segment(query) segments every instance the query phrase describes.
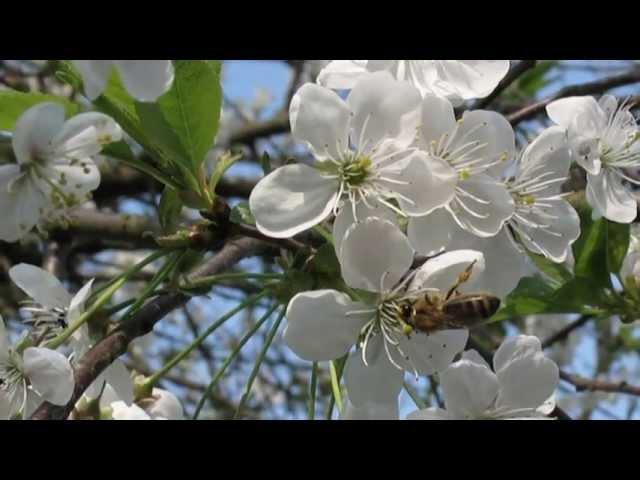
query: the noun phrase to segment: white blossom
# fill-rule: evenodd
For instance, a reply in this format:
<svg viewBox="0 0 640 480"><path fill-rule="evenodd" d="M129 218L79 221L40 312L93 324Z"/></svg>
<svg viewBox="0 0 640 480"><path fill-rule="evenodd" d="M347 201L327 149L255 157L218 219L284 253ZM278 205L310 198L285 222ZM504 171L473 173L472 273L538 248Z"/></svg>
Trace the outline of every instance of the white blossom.
<svg viewBox="0 0 640 480"><path fill-rule="evenodd" d="M44 400L57 405L65 405L70 399L73 393L74 383L73 371L69 362L62 354L51 349L36 347L28 347L22 352L18 351L10 345L9 340L2 317L0 317L0 419L9 419L17 415L23 418L28 418Z"/></svg>
<svg viewBox="0 0 640 480"><path fill-rule="evenodd" d="M493 358L493 371L483 358L474 350L465 351L460 360L450 365L439 377L446 409L432 407L414 412L407 417L411 420L453 419L457 420L504 419L545 419L555 408L554 392L559 382L559 373L557 365L551 360L545 357L540 342L536 337L520 335L506 339L498 349Z"/></svg>
<svg viewBox="0 0 640 480"><path fill-rule="evenodd" d="M360 78L369 72L388 71L398 80L408 82L419 90L422 95L431 94L445 97L458 104L465 100L485 97L491 93L509 70L509 60L333 60L320 71L317 81L322 85L335 89L351 89Z"/></svg>
<svg viewBox="0 0 640 480"><path fill-rule="evenodd" d="M430 162L425 153L410 147L415 137L420 97L416 89L407 84L394 80L388 72L378 72L364 77L357 82L345 102L333 91L315 84L306 84L299 89L290 105L291 132L296 139L307 142L317 160L314 165L293 164L278 168L261 180L252 191L249 201L258 229L266 235L279 238L292 236L321 222L331 215L351 209L351 216L356 217L357 204L362 203L368 208L386 207L402 215L423 215L450 201L455 175Z"/></svg>
<svg viewBox="0 0 640 480"><path fill-rule="evenodd" d="M155 420L184 420L184 410L182 405L178 398L172 393L166 390L158 388L153 388L152 393L150 398L146 398L138 401L138 403L151 418Z"/></svg>
<svg viewBox="0 0 640 480"><path fill-rule="evenodd" d="M429 95L424 98L422 105L422 123L419 129L419 145L429 156L429 164L447 172L455 181L451 184L450 199L444 207L428 215L412 217L409 221L408 233L413 245L419 252L429 255L444 248L453 235L456 226L484 239L496 235L514 212L515 204L505 185L491 176L490 172L511 158L515 150L515 142L513 129L504 117L494 112L477 110L466 112L460 120L456 121L452 105L448 100Z"/></svg>
<svg viewBox="0 0 640 480"><path fill-rule="evenodd" d="M640 133L636 122L630 110L630 105L625 103L618 105L617 99L610 95L603 95L598 102L590 96L562 98L547 105L547 112L552 121L566 129L577 163L587 171L586 199L596 214L615 222L630 223L635 219L637 211L637 202L630 190L625 185L625 181L638 186L640 182L627 175L626 170L640 167Z"/></svg>
<svg viewBox="0 0 640 480"><path fill-rule="evenodd" d="M473 288L474 281L484 268L484 260L481 253L467 250L449 252L428 261L416 271L409 272L413 257L413 250L399 228L389 221L375 218L369 218L350 227L342 242L342 274L349 287L369 292L360 301L352 300L347 294L333 290L322 290L299 293L290 301L287 311L288 322L284 335L285 342L299 357L312 361L326 361L338 358L350 352L355 344L359 349L349 355L344 374L348 394L353 405L360 407L368 403L387 404L396 400L401 388L405 370L418 375L429 375L443 370L464 347L468 336L468 330L445 330L429 335L410 331L400 315L403 304L414 300L425 294L442 295L454 284L457 278L470 264L474 264L472 279L460 288Z"/></svg>
<svg viewBox="0 0 640 480"><path fill-rule="evenodd" d="M105 115L93 112L80 114L66 121L64 108L60 104L46 102L39 104L27 110L17 121L13 135L12 144L18 164L0 165L0 208L5 216L0 224L0 240L11 242L19 240L42 220L52 220L60 216L66 209L84 201L88 194L97 188L100 182L99 170L90 158L99 152L105 144L119 140L122 134L119 126L111 119Z"/></svg>
<svg viewBox="0 0 640 480"><path fill-rule="evenodd" d="M483 252L487 265L483 288L500 297L506 296L517 284L521 278L534 273L536 269L522 246L534 253L542 255L557 263L565 263L571 252L571 246L580 235L580 220L575 210L563 197L567 195L561 192L561 185L566 181L572 157L564 130L559 127L551 127L544 131L511 162L507 161L491 167L490 172L511 197L513 208L511 215L505 219L498 233L491 236L482 236L455 222L454 218L446 208L439 209L424 217L410 219L408 230L408 236L413 246L422 253L428 255L439 252L445 248L452 249L468 248Z"/></svg>
<svg viewBox="0 0 640 480"><path fill-rule="evenodd" d="M72 62L82 76L85 93L90 100L95 100L104 90L115 68L119 73L124 84L129 93L139 101L152 102L169 90L173 82L174 76L174 69L171 60L74 60Z"/></svg>

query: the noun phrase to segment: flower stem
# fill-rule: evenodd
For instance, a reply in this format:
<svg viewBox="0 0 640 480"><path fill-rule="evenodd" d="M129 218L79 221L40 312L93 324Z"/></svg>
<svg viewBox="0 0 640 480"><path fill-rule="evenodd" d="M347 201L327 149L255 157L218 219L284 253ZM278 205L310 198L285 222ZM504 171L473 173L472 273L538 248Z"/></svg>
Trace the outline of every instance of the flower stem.
<svg viewBox="0 0 640 480"><path fill-rule="evenodd" d="M269 349L274 339L281 322L285 315L286 309L283 308L271 329L265 341L262 349L257 359L245 388L245 391L237 408L233 417L236 418L244 408L245 404L249 397L252 386Z"/></svg>
<svg viewBox="0 0 640 480"><path fill-rule="evenodd" d="M243 337L238 345L227 358L216 375L207 387L197 406L193 416L193 420L197 419L203 407L206 400L210 397L211 393L224 374L226 370L248 341L255 333L269 318L279 305L277 303L270 307L267 311L260 319Z"/></svg>
<svg viewBox="0 0 640 480"><path fill-rule="evenodd" d="M334 242L332 234L327 230L327 229L320 225L317 225L312 229L321 236L329 243L334 246Z"/></svg>
<svg viewBox="0 0 640 480"><path fill-rule="evenodd" d="M161 378L165 376L169 371L190 354L194 350L202 344L207 337L228 320L245 308L255 303L268 294L267 290L260 293L247 298L247 299L226 313L213 323L196 338L189 346L179 353L168 362L164 366L145 381L143 389L151 390Z"/></svg>
<svg viewBox="0 0 640 480"><path fill-rule="evenodd" d="M343 404L341 395L340 384L340 380L338 376L336 368L335 361L330 361L330 372L331 382L333 397L338 407L338 410L341 411L343 410Z"/></svg>
<svg viewBox="0 0 640 480"><path fill-rule="evenodd" d="M342 376L348 355L348 353L341 358L336 361L331 361L331 367L333 367L334 362L337 364L335 368L337 381L339 382ZM333 409L336 402L336 398L335 393L333 389L333 374L332 376L332 395L330 399L328 408L326 414L326 419L329 420L332 418ZM340 393L339 387L337 392Z"/></svg>
<svg viewBox="0 0 640 480"><path fill-rule="evenodd" d="M144 260L133 267L123 274L106 288L102 290L102 292L86 311L82 314L62 332L57 336L49 341L45 346L46 348L55 349L61 345L79 328L84 324L111 299L114 293L118 290L127 282L129 278L137 273L148 264L157 259L167 254L167 251L157 251L148 256Z"/></svg>
<svg viewBox="0 0 640 480"><path fill-rule="evenodd" d="M426 403L421 399L415 389L405 381L403 384L403 386L405 390L408 394L414 403L419 409L423 409L427 407Z"/></svg>
<svg viewBox="0 0 640 480"><path fill-rule="evenodd" d="M124 314L121 321L125 322L131 318L154 292L157 288L173 271L176 266L187 252L187 250L174 252L172 255L163 266L156 274L151 281L145 288L138 298L128 310Z"/></svg>
<svg viewBox="0 0 640 480"><path fill-rule="evenodd" d="M236 273L228 273L216 275L201 277L179 287L183 290L188 290L198 288L207 287L226 280L243 279L249 279L270 280L283 278L283 275L279 274L269 274L251 273L240 272Z"/></svg>
<svg viewBox="0 0 640 480"><path fill-rule="evenodd" d="M316 400L317 380L318 366L318 362L313 362L312 367L310 386L309 395L309 399L308 420L315 420Z"/></svg>

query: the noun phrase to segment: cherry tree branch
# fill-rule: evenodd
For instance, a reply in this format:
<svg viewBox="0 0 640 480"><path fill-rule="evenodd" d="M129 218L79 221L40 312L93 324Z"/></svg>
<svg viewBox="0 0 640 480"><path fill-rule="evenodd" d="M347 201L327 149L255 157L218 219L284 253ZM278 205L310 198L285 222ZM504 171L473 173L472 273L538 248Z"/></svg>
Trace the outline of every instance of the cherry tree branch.
<svg viewBox="0 0 640 480"><path fill-rule="evenodd" d="M488 106L496 98L501 94L512 84L520 78L525 73L536 66L537 60L522 60L509 70L507 74L490 95L477 101L472 105L471 110L482 109Z"/></svg>
<svg viewBox="0 0 640 480"><path fill-rule="evenodd" d="M73 409L75 404L85 391L98 376L106 368L116 359L125 353L130 342L139 337L151 332L155 324L175 309L186 303L191 298L177 291L159 296L146 304L133 318L119 326L90 349L79 361L74 370L75 387L72 397L66 405L58 406L45 401L30 418L34 420L63 419L67 418ZM244 237L228 241L220 251L200 269L190 276L191 280L220 273L230 268L241 259L254 255L263 247L263 243L255 239Z"/></svg>
<svg viewBox="0 0 640 480"><path fill-rule="evenodd" d="M507 118L513 126L525 120L530 119L543 112L548 104L558 99L571 96L589 95L601 93L614 88L640 82L640 68L634 68L627 72L591 82L564 87L554 95L543 100L526 106L508 115Z"/></svg>
<svg viewBox="0 0 640 480"><path fill-rule="evenodd" d="M594 379L589 379L576 375L565 372L561 370L560 373L560 378L566 382L570 383L575 387L577 392L588 391L593 392L597 391L613 393L620 393L638 396L640 396L640 386L629 385L626 381L616 382Z"/></svg>
<svg viewBox="0 0 640 480"><path fill-rule="evenodd" d="M551 335L546 339L542 343L542 348L545 349L550 347L557 342L561 341L566 340L571 333L575 330L579 328L584 325L594 317L592 316L584 315L564 327L557 332Z"/></svg>

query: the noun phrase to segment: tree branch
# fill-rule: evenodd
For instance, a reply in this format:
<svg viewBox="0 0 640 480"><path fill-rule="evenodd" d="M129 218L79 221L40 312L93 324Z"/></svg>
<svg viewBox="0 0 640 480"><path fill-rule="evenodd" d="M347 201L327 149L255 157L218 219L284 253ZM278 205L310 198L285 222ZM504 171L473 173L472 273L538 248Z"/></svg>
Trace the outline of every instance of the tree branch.
<svg viewBox="0 0 640 480"><path fill-rule="evenodd" d="M625 381L617 382L611 382L594 379L589 379L576 375L565 372L561 370L560 373L560 378L566 382L570 383L575 387L577 392L588 391L593 392L597 391L615 393L620 393L638 396L640 396L640 386L634 386L629 384Z"/></svg>
<svg viewBox="0 0 640 480"><path fill-rule="evenodd" d="M96 344L79 360L74 372L75 386L72 398L65 406L57 406L45 401L30 418L36 420L59 419L66 419L73 409L74 405L99 374L117 358L126 352L130 342L136 338L151 332L155 324L172 311L188 301L190 297L178 292L162 295L150 301L130 320L120 325L112 332ZM244 237L228 241L222 249L200 269L191 275L191 279L218 274L228 269L240 260L253 255L262 247L263 243L255 239Z"/></svg>
<svg viewBox="0 0 640 480"><path fill-rule="evenodd" d="M570 333L584 325L594 317L592 316L584 315L578 319L571 323L566 326L550 336L542 342L542 348L545 349L550 347L557 342L565 340L570 334Z"/></svg>
<svg viewBox="0 0 640 480"><path fill-rule="evenodd" d="M635 68L625 73L582 84L568 86L561 89L554 95L546 99L524 107L506 116L509 122L514 126L523 121L531 118L543 112L548 104L560 98L572 96L590 95L604 92L610 89L634 83L640 82L640 68Z"/></svg>
<svg viewBox="0 0 640 480"><path fill-rule="evenodd" d="M475 102L471 108L471 110L482 109L486 107L527 71L535 67L536 63L536 60L522 60L512 68L511 68L507 74L490 95Z"/></svg>

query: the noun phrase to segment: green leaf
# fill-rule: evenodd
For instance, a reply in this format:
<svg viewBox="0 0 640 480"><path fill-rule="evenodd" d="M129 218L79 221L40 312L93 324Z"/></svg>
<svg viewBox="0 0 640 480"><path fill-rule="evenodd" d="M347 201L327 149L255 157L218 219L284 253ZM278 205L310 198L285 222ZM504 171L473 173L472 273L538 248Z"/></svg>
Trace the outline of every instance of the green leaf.
<svg viewBox="0 0 640 480"><path fill-rule="evenodd" d="M608 272L618 275L628 250L630 239L630 224L621 224L609 221L607 221L607 256Z"/></svg>
<svg viewBox="0 0 640 480"><path fill-rule="evenodd" d="M191 171L195 173L203 162L208 151L213 147L215 138L218 131L222 102L222 89L220 79L221 61L175 61L175 77L171 89L158 100L157 104L172 134L176 135L190 163Z"/></svg>
<svg viewBox="0 0 640 480"><path fill-rule="evenodd" d="M331 275L340 275L341 270L339 261L338 261L333 244L325 243L318 249L313 258L312 265L315 272Z"/></svg>
<svg viewBox="0 0 640 480"><path fill-rule="evenodd" d="M500 321L511 318L546 312L549 308L550 304L550 298L555 290L550 286L539 276L522 278L515 289L508 295L499 311L491 318L491 322Z"/></svg>
<svg viewBox="0 0 640 480"><path fill-rule="evenodd" d="M37 104L45 102L53 102L61 104L65 109L67 117L75 115L79 109L78 105L58 96L38 93L27 93L10 90L0 90L0 130L13 131L16 123L20 116L27 110Z"/></svg>
<svg viewBox="0 0 640 480"><path fill-rule="evenodd" d="M611 282L607 258L607 232L608 228L606 219L602 218L595 221L592 218L590 209L579 209L581 228L581 234L577 241L573 244L573 250L575 261L574 273L576 277L589 278L594 283L604 287L611 287Z"/></svg>
<svg viewBox="0 0 640 480"><path fill-rule="evenodd" d="M224 174L232 165L242 157L242 155L234 155L228 152L218 157L213 172L209 180L209 191L214 195L217 185Z"/></svg>
<svg viewBox="0 0 640 480"><path fill-rule="evenodd" d="M252 214L250 210L248 202L241 202L234 207L231 211L230 216L230 221L237 224L244 224L255 225L255 219Z"/></svg>
<svg viewBox="0 0 640 480"><path fill-rule="evenodd" d="M534 68L524 73L520 78L516 84L519 92L526 96L533 96L541 89L549 83L549 79L547 75L559 62L552 60L547 60L545 61L539 61Z"/></svg>
<svg viewBox="0 0 640 480"><path fill-rule="evenodd" d="M527 250L529 256L542 273L557 287L572 279L573 277L572 273L562 264L553 262L542 255L535 254Z"/></svg>
<svg viewBox="0 0 640 480"><path fill-rule="evenodd" d="M609 298L607 294L607 290L601 285L596 284L589 279L591 278L576 277L554 292L549 301L549 309L547 313L593 313L594 309L606 309L609 303Z"/></svg>
<svg viewBox="0 0 640 480"><path fill-rule="evenodd" d="M182 201L178 192L173 188L166 186L161 197L159 207L159 221L164 231L167 232L174 230L177 224L183 205Z"/></svg>
<svg viewBox="0 0 640 480"><path fill-rule="evenodd" d="M104 154L118 159L130 161L135 161L136 159L128 144L122 140L118 142L111 143L105 146L102 151Z"/></svg>

